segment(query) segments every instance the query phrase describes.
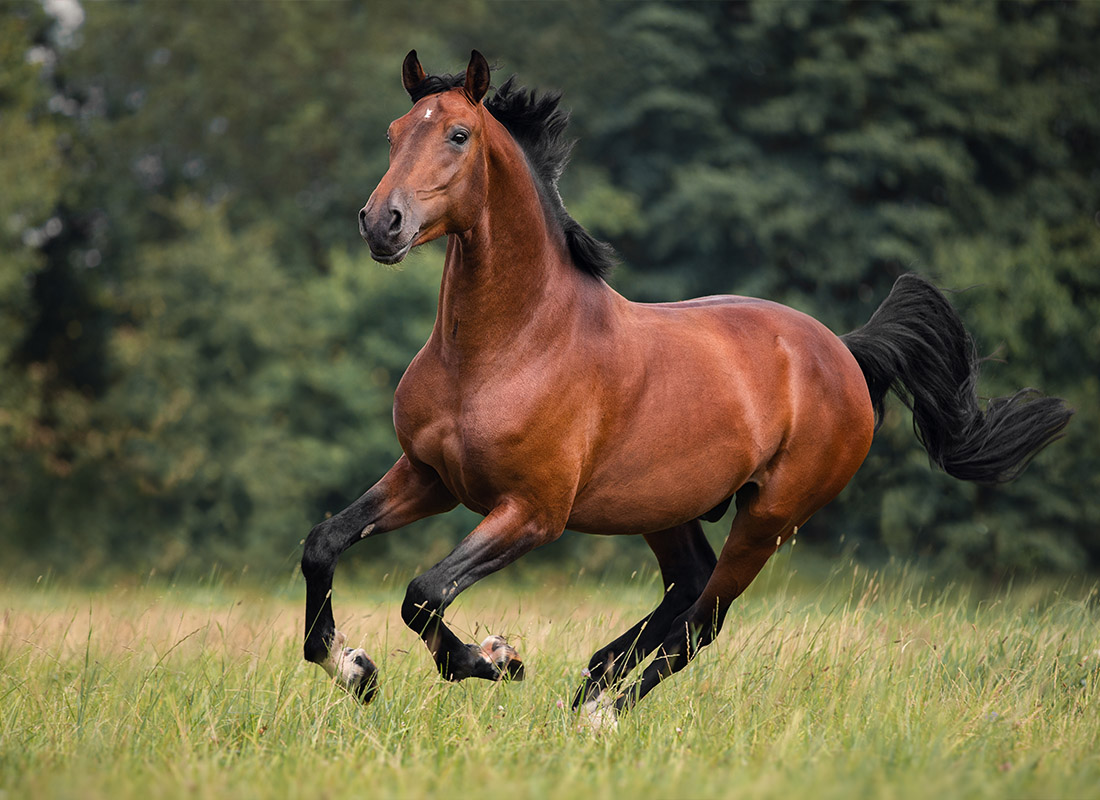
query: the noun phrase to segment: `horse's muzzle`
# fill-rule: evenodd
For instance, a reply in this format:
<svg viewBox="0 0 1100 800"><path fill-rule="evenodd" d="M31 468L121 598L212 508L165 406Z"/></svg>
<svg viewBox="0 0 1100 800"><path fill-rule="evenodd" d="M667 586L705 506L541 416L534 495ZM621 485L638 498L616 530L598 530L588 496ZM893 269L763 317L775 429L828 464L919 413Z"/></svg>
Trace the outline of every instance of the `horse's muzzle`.
<svg viewBox="0 0 1100 800"><path fill-rule="evenodd" d="M400 198L392 196L376 204L373 197L359 213L359 228L361 236L368 244L372 258L384 264L394 264L402 261L413 245L419 232L419 225L413 220L406 203Z"/></svg>

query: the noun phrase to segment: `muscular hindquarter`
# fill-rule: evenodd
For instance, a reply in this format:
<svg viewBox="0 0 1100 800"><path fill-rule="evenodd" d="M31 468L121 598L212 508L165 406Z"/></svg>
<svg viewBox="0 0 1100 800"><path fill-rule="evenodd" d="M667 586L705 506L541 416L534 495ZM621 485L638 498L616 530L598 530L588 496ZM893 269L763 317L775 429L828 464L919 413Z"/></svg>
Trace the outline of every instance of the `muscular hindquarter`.
<svg viewBox="0 0 1100 800"><path fill-rule="evenodd" d="M610 390L604 401L616 404L620 412L604 416L615 419L593 451L590 470L576 497L569 520L569 528L600 534L635 533L664 529L701 516L751 482L764 489L780 470L785 475L793 515L812 513L838 493L862 463L873 435L873 416L863 374L845 346L831 332L807 316L775 304L732 298L716 298L690 304L636 307L651 332L647 347L636 347L637 377ZM833 465L826 479L798 476L799 470L824 462Z"/></svg>

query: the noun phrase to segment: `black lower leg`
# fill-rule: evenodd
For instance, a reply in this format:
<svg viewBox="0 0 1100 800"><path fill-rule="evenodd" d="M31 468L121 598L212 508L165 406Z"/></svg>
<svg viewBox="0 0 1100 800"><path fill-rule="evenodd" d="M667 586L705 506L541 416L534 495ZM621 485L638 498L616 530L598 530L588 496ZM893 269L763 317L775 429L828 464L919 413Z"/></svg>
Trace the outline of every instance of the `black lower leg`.
<svg viewBox="0 0 1100 800"><path fill-rule="evenodd" d="M717 559L698 522L694 521L678 528L645 536L657 556L662 572L665 594L657 608L616 639L593 654L573 702L575 710L621 680L665 640L674 621L694 603L702 591Z"/></svg>
<svg viewBox="0 0 1100 800"><path fill-rule="evenodd" d="M331 600L332 581L338 556L361 536L357 531L353 538L339 526L333 525L333 518L313 528L306 540L301 567L306 583L305 626L304 658L315 663L323 663L328 657L335 631Z"/></svg>
<svg viewBox="0 0 1100 800"><path fill-rule="evenodd" d="M573 708L577 708L584 703L591 700L623 678L648 656L661 642L666 635L671 622L691 604L695 598L672 588L666 595L656 610L641 620L625 633L593 654L583 676L582 682L573 701Z"/></svg>
<svg viewBox="0 0 1100 800"><path fill-rule="evenodd" d="M448 593L432 579L430 572L413 580L408 587L401 611L404 622L423 639L433 657L441 676L447 681L459 681L469 677L498 680L501 676L494 666L481 655L481 648L476 645L464 643L444 624L443 613L456 593Z"/></svg>
<svg viewBox="0 0 1100 800"><path fill-rule="evenodd" d="M401 611L405 623L424 640L443 678L454 682L470 677L498 680L506 677L521 678L522 669L514 651L499 645L488 653L481 646L463 643L443 622L443 612L459 594L479 580L509 564L532 549L558 537L562 530L561 525L531 516L528 506L502 504L489 513L478 527L436 565L410 582ZM510 660L516 662L511 666L501 666Z"/></svg>
<svg viewBox="0 0 1100 800"><path fill-rule="evenodd" d="M305 541L301 567L306 583L304 658L318 664L344 688L364 702L368 702L377 690L377 669L363 649L345 647L345 636L335 629L331 597L333 576L339 556L353 544L372 534L379 534L402 526L418 519L453 508L456 502L432 470L414 465L403 455L381 480L341 512L313 528Z"/></svg>
<svg viewBox="0 0 1100 800"><path fill-rule="evenodd" d="M703 605L698 601L675 621L667 637L660 647L653 661L645 670L640 680L617 697L615 703L616 711L628 710L666 678L682 669L706 646L713 642L719 633L724 615L724 609L715 604Z"/></svg>

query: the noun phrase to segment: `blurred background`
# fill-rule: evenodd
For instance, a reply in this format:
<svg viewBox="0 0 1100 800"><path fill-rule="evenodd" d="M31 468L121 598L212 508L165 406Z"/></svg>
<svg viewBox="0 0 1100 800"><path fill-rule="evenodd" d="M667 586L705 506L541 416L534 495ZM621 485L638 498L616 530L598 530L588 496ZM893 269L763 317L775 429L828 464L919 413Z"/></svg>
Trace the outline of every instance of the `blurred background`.
<svg viewBox="0 0 1100 800"><path fill-rule="evenodd" d="M357 233L356 214L387 167L386 125L409 108L400 81L401 60L414 47L429 72L461 72L473 47L530 87L562 90L579 143L560 187L571 214L623 255L611 285L634 300L666 300L715 293L751 294L789 303L843 333L865 322L900 273L916 270L948 289L989 361L980 392L989 397L1036 385L1078 409L1067 433L1010 486L991 489L960 483L930 468L902 405L894 401L866 465L843 495L811 521L797 542L827 555L847 550L864 559L916 558L942 570L1002 576L1018 571L1080 573L1100 570L1100 155L1100 3L513 3L107 3L5 0L0 7L0 558L8 575L52 572L91 580L129 572L183 574L216 565L265 573L294 570L308 528L371 485L400 455L390 420L393 388L433 323L443 249L429 245L396 270L372 263ZM361 564L430 565L477 521L461 509L362 545L347 556ZM533 557L575 567L649 562L641 541L567 535ZM729 520L709 528L720 542Z"/></svg>

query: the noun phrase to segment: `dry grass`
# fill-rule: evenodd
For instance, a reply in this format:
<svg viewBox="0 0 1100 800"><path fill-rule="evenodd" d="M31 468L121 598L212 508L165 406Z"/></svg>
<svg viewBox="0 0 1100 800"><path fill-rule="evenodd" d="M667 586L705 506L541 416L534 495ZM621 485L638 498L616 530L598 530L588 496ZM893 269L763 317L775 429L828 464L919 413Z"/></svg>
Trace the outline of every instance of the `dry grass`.
<svg viewBox="0 0 1100 800"><path fill-rule="evenodd" d="M500 631L520 646L531 676L523 685L442 684L421 644L402 625L397 613L403 581L341 582L336 588L337 624L368 649L382 670L383 690L373 705L362 709L328 684L319 669L300 661L301 587L296 578L256 586L226 580L89 591L45 585L0 589L0 789L7 797L318 796L420 797L468 792L515 797L639 796L646 797L812 796L816 797L1086 797L1100 786L1100 716L1097 704L1100 616L1095 589L1029 584L984 596L962 586L941 587L903 568L874 574L848 564L819 581L800 579L789 557L780 557L734 609L722 637L688 669L654 693L612 733L593 738L566 709L587 655L652 607L660 586L650 573L619 581L552 575L500 576L464 595L449 618L470 641Z"/></svg>

